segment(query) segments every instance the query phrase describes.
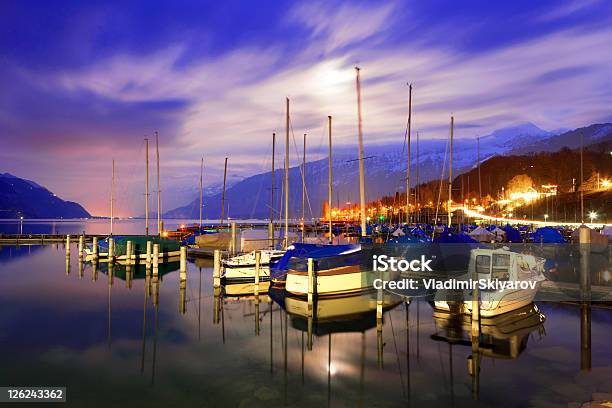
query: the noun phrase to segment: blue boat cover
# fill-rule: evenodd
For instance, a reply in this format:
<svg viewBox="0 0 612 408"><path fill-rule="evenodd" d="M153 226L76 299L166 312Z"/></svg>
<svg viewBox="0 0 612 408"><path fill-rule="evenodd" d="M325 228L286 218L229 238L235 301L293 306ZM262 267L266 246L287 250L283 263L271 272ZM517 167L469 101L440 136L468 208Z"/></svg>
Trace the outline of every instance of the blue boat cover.
<svg viewBox="0 0 612 408"><path fill-rule="evenodd" d="M551 227L542 227L537 229L534 233L530 234L534 243L564 243L566 242L564 238L559 231Z"/></svg>
<svg viewBox="0 0 612 408"><path fill-rule="evenodd" d="M355 252L360 249L359 245L348 244L344 245L325 245L315 244L295 243L290 245L285 253L275 264L271 266L271 274L272 278L283 278L287 271L290 261L294 258L300 258L303 260L310 258L317 260L327 258L341 256L345 254Z"/></svg>
<svg viewBox="0 0 612 408"><path fill-rule="evenodd" d="M467 235L462 233L458 234L454 233L450 233L446 231L434 238L433 242L436 243L479 243L475 240Z"/></svg>
<svg viewBox="0 0 612 408"><path fill-rule="evenodd" d="M506 240L511 243L518 243L522 242L522 239L519 231L508 224L501 229L506 232Z"/></svg>

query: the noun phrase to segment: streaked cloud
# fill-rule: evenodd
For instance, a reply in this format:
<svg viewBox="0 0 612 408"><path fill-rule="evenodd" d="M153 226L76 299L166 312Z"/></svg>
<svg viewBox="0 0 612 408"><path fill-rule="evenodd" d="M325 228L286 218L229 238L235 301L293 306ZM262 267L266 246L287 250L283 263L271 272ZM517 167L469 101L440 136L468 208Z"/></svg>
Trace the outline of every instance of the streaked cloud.
<svg viewBox="0 0 612 408"><path fill-rule="evenodd" d="M326 117L333 114L335 145L354 145L356 138L355 64L362 66L365 137L367 145L402 141L407 111L407 82L414 82L414 124L424 137L445 137L451 112L456 116L459 137L473 137L516 122L531 121L546 129L574 128L610 117L612 98L612 54L605 52L612 38L611 25L578 22L544 30L529 38L517 35L515 39L476 47L466 38L478 35L479 25L453 26L453 21L430 21L431 29L421 29L416 3L320 3L303 2L283 10L283 17L274 23L281 34L244 40L207 53L198 50L198 39L207 44L212 33L202 32L171 38L135 53L129 46L106 52L86 63L45 70L14 61L4 81L14 79L0 102L1 136L11 141L11 153L0 153L9 170L52 187L59 194L83 203L94 213L102 213L106 192L93 186L107 184L106 164L113 155L122 165L126 213L138 213L142 206L142 138L159 129L161 140L163 190L169 194L165 209L186 202L195 190L200 156L204 154L207 184L220 182L224 157L230 157L231 173L239 177L268 169L272 131L284 139L284 97L291 97L292 131L296 138L308 132L310 149L324 153ZM92 183L77 183L67 170L60 170L36 148L41 145L79 166L81 176ZM457 30L466 45L445 43ZM546 9L566 17L574 12L558 7ZM582 13L602 4L595 2L576 8ZM292 140L293 161L298 156ZM526 12L533 21L542 18ZM415 13L414 21L405 18ZM317 152L311 158L323 157Z"/></svg>

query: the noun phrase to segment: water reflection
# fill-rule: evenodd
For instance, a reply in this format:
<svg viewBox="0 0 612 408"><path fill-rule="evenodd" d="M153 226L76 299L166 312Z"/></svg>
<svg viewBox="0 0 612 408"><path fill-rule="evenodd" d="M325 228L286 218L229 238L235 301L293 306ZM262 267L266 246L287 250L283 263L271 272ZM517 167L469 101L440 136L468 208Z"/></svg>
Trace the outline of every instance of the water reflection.
<svg viewBox="0 0 612 408"><path fill-rule="evenodd" d="M49 246L0 263L0 308L0 357L5 362L0 369L0 383L51 384L60 380L69 387L69 405L107 406L134 402L151 406L202 406L211 401L224 406L473 406L529 406L544 401L559 405L590 400L592 392L605 392L612 379L612 370L605 369L612 356L607 340L612 328L611 312L594 307L541 303L515 313L481 320L475 336L469 314L436 311L423 299L404 299L385 293L370 292L347 297L306 300L267 291L266 283L213 288L211 262L203 259L189 263L185 276L178 272L179 264L160 264L158 270L146 266L83 262L75 274L79 259L74 247L68 260L62 247Z"/></svg>

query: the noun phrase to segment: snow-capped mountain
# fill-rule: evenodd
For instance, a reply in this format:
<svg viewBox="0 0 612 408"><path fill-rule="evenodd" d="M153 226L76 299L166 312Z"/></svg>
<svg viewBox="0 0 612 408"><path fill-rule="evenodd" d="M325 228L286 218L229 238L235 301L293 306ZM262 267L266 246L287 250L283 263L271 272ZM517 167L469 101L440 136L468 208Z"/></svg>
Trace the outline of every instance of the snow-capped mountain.
<svg viewBox="0 0 612 408"><path fill-rule="evenodd" d="M402 143L381 145L367 145L366 139L365 153L366 199L370 201L384 195L405 191L406 163L406 148ZM270 189L271 173L267 172L244 179L228 188L226 194L226 214L234 218L268 218L270 213L271 194ZM552 137L553 133L542 129L531 123L522 123L497 130L480 138L480 160L484 161L492 156L506 154L523 146ZM411 186L416 185L417 181L424 182L440 178L443 170L448 171L448 164L443 165L448 158L448 139L428 139L420 141L417 154L416 138L412 137L411 149L412 164L411 171ZM333 205L359 201L357 147L344 146L333 149ZM327 200L328 163L326 158L307 163L305 172L307 193L306 218L320 216L324 204ZM453 151L453 172L458 174L475 166L477 162L477 138L462 138L454 140ZM298 217L301 213L301 175L299 166L290 169L290 217ZM204 218L219 218L221 196L220 192L207 198L204 204ZM199 199L195 198L190 204L167 212L166 217L182 217L191 218L197 216ZM274 206L277 220L281 213L282 169L276 171Z"/></svg>

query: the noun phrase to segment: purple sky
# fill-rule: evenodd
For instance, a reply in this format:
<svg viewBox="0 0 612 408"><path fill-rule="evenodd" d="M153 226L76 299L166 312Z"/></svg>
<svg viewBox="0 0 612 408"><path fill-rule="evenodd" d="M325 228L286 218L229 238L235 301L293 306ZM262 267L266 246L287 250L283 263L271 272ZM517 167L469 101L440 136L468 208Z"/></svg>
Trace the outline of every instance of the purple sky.
<svg viewBox="0 0 612 408"><path fill-rule="evenodd" d="M334 115L335 144L356 144L354 65L362 66L365 144L401 142L406 121L407 81L414 82L414 127L425 137L445 137L450 113L455 113L458 137L471 137L519 122L530 121L545 129L572 128L612 119L612 2L588 1L517 1L502 5L491 2L338 2L251 2L197 3L175 7L170 2L70 3L4 3L0 7L0 171L35 180L64 198L81 202L92 214L107 215L111 159L117 160L117 209L121 215L142 214L144 187L144 137L160 131L164 211L187 202L196 195L200 156L205 155L205 185L216 185L221 181L224 156L229 156L231 182L269 168L271 132L284 132L284 97L292 99L292 124L296 137L309 132L312 149L323 146L326 116ZM292 162L299 163L292 145Z"/></svg>

